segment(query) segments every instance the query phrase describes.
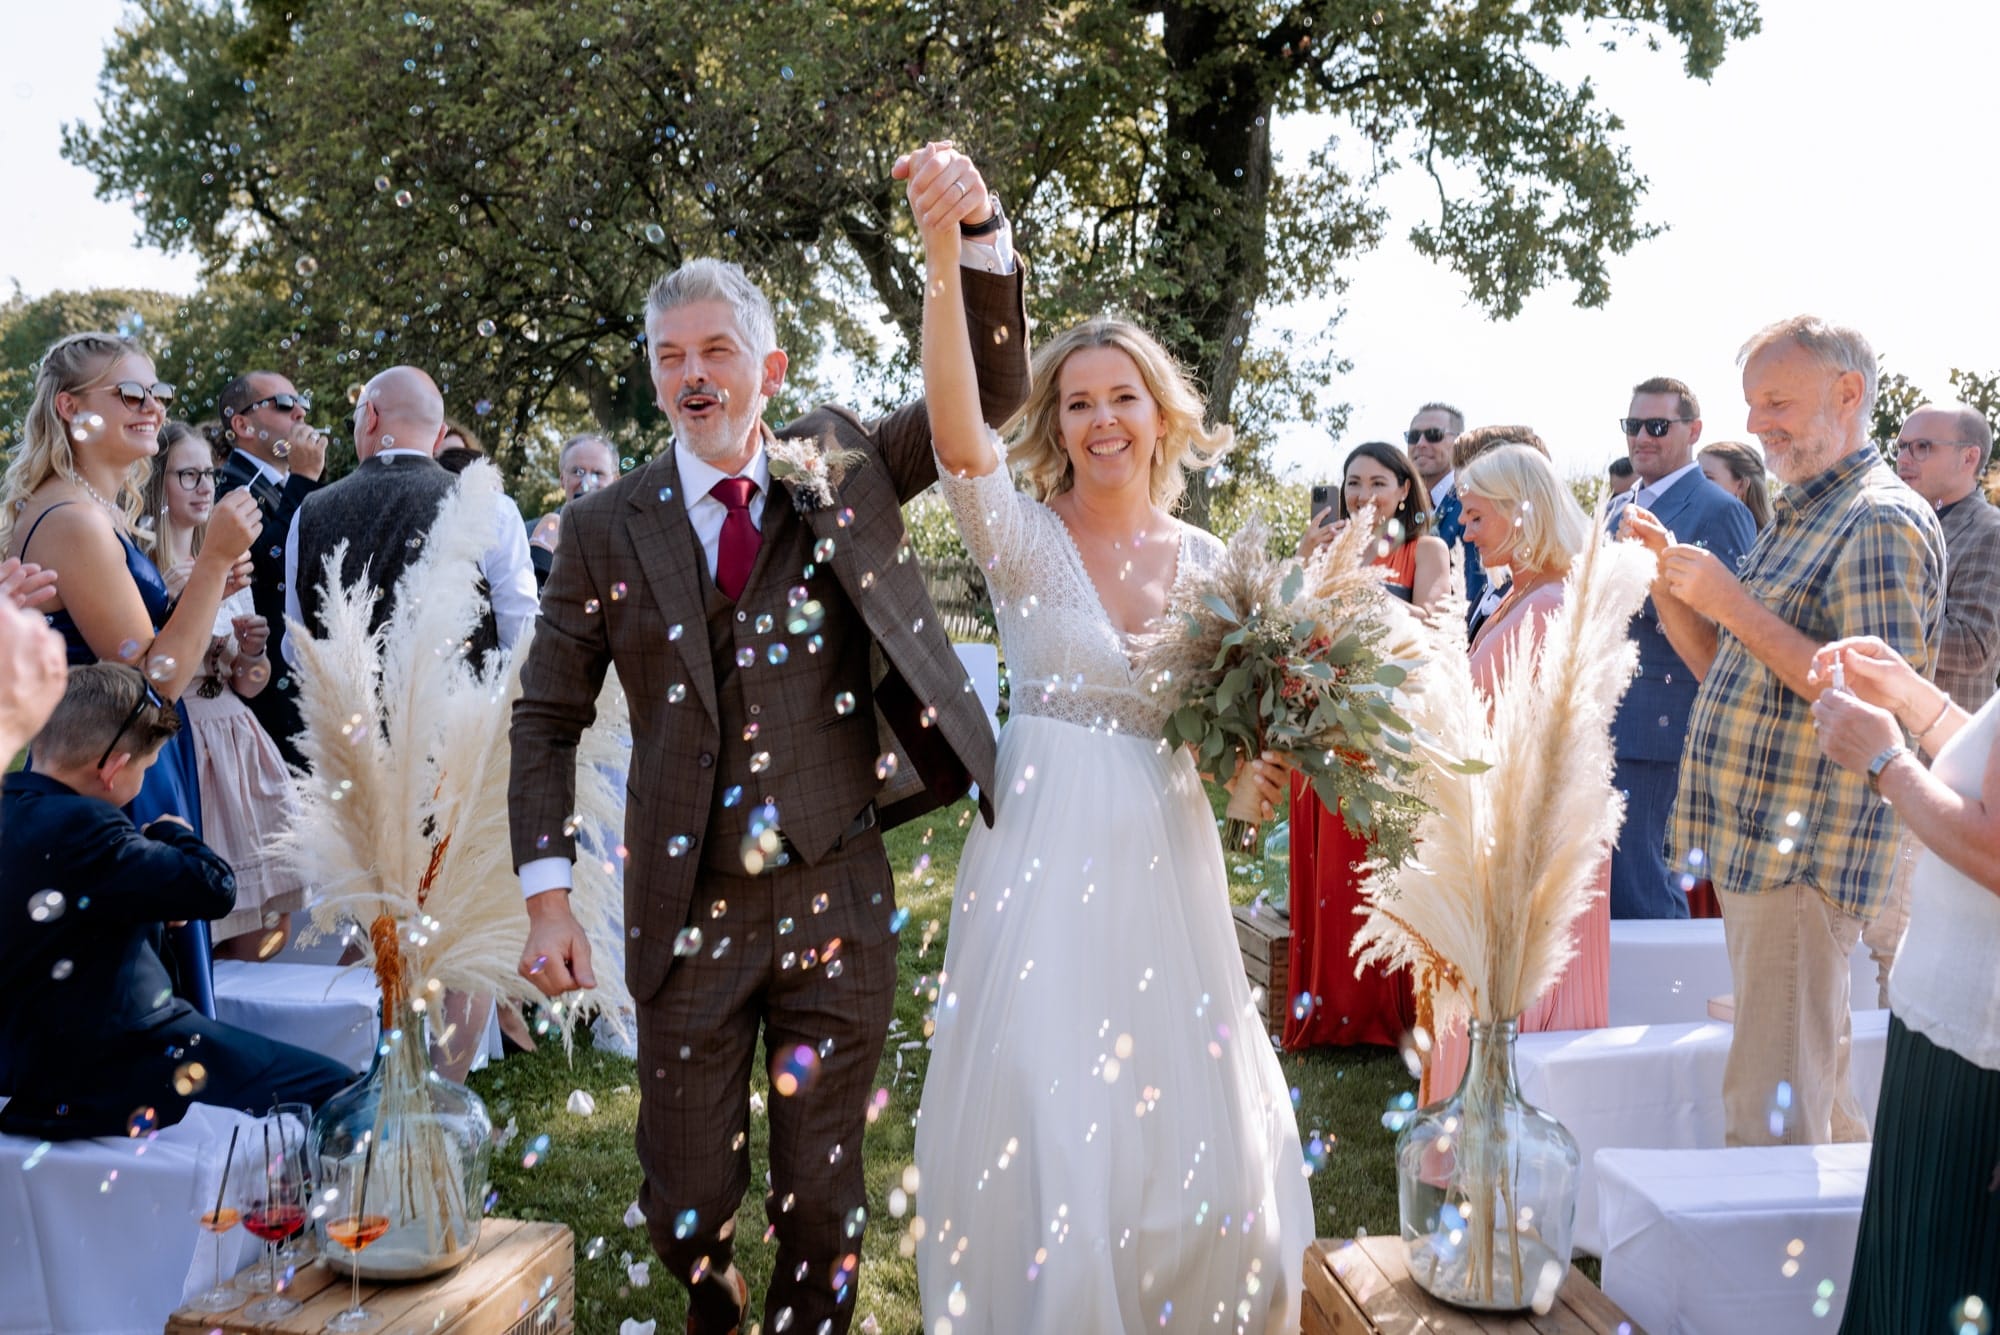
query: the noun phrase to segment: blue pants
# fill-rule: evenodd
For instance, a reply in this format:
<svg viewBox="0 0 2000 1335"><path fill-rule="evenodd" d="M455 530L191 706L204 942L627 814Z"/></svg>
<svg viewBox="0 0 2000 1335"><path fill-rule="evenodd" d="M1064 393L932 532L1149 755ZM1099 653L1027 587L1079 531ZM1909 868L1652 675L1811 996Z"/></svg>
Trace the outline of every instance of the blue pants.
<svg viewBox="0 0 2000 1335"><path fill-rule="evenodd" d="M1678 762L1616 758L1613 784L1627 795L1624 824L1611 859L1610 915L1615 919L1689 918L1688 898L1668 868L1665 857L1666 830L1678 787Z"/></svg>

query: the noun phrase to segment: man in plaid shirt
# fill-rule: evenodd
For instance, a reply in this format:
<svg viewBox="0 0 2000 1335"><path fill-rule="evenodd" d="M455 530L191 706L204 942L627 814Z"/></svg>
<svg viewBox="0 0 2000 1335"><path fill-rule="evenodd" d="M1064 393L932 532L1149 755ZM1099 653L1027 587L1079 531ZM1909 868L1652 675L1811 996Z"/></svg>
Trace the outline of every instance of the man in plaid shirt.
<svg viewBox="0 0 2000 1335"><path fill-rule="evenodd" d="M1690 719L1669 843L1685 876L1711 878L1722 906L1735 993L1735 1029L1724 1080L1727 1143L1737 1145L1865 1140L1869 1134L1849 1081L1850 954L1887 895L1898 845L1894 817L1866 778L1850 775L1821 756L1808 709L1821 687L1806 678L1817 646L1847 636L1876 634L1928 675L1942 636L1945 548L1935 511L1885 465L1865 435L1877 389L1876 356L1860 333L1803 315L1758 331L1739 353L1749 419L1783 487L1772 519L1736 572L1699 546L1676 543L1643 511L1628 520L1628 530L1663 551L1654 596L1671 643L1702 680Z"/></svg>

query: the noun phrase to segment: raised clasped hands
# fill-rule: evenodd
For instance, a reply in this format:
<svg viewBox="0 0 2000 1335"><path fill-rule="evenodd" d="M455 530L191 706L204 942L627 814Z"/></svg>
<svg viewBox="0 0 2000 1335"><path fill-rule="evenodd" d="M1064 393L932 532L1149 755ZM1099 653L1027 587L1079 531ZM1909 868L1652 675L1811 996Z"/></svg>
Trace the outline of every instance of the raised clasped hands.
<svg viewBox="0 0 2000 1335"><path fill-rule="evenodd" d="M547 997L556 998L570 991L596 987L588 939L569 908L567 891L549 890L530 897L527 902L529 932L517 970Z"/></svg>
<svg viewBox="0 0 2000 1335"><path fill-rule="evenodd" d="M977 223L991 217L994 207L988 188L973 162L949 141L935 141L897 159L891 170L892 178L906 181L906 195L928 252L938 259L955 258L958 249L961 223Z"/></svg>

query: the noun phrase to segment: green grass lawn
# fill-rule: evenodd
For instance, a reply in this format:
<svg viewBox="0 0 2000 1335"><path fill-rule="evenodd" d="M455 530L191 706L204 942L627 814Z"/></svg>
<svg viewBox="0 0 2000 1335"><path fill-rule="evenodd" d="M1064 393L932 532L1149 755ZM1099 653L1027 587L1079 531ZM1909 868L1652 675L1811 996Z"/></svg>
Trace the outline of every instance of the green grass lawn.
<svg viewBox="0 0 2000 1335"><path fill-rule="evenodd" d="M684 1315L682 1292L654 1258L644 1230L625 1227L622 1216L637 1195L640 1176L631 1137L638 1106L633 1062L580 1047L573 1061L547 1043L537 1054L514 1057L472 1078L500 1125L517 1124L514 1138L495 1155L496 1214L566 1222L577 1237L577 1330L615 1335L623 1318L657 1319L659 1335L680 1331ZM870 1214L857 1307L857 1330L870 1316L883 1335L916 1335L921 1325L914 1262L899 1252L908 1220L892 1218L887 1198L913 1157L915 1115L927 1057L922 1043L925 1014L933 1002L925 983L941 966L959 853L974 809L964 802L891 833L887 840L901 905L909 911L900 954L901 987L878 1081L889 1101L864 1138ZM1319 1236L1392 1231L1397 1225L1392 1135L1381 1118L1392 1099L1415 1087L1397 1054L1377 1049L1326 1049L1281 1059L1288 1082L1296 1089L1299 1124L1313 1170L1311 1184ZM761 1118L753 1118L753 1188L738 1217L736 1257L760 1299L774 1259L760 1187L767 1169ZM1237 867L1236 898L1246 901L1282 866ZM596 1099L596 1114L583 1118L565 1110L574 1089L588 1090ZM648 1285L632 1286L627 1264L652 1261ZM531 1143L544 1134L549 1142L530 1168L522 1163Z"/></svg>

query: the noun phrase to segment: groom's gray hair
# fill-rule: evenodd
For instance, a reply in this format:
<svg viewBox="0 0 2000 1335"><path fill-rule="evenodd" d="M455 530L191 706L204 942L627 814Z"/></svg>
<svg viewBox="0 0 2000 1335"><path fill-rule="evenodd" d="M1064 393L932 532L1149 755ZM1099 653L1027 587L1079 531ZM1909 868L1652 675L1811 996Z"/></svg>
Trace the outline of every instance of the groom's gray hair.
<svg viewBox="0 0 2000 1335"><path fill-rule="evenodd" d="M738 264L712 258L701 258L689 261L656 281L648 293L646 310L648 318L697 302L722 301L732 308L739 330L751 346L750 350L759 358L777 348L774 314L769 299Z"/></svg>

